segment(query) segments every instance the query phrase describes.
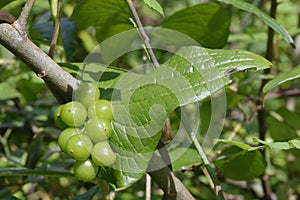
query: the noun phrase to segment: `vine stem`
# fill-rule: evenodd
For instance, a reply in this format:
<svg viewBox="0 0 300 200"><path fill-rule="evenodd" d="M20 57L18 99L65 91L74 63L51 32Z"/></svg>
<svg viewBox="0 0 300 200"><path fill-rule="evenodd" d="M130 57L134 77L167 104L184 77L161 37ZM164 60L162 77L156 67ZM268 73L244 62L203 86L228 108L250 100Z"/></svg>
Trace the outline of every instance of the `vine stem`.
<svg viewBox="0 0 300 200"><path fill-rule="evenodd" d="M136 22L140 33L144 41L146 47L151 58L153 64L155 68L158 68L160 65L152 49L150 42L150 40L143 26L136 10L134 6L132 1L131 0L127 0L129 6Z"/></svg>
<svg viewBox="0 0 300 200"><path fill-rule="evenodd" d="M199 143L198 139L197 138L195 133L193 131L191 134L191 139L197 150L203 163L214 185L214 188L217 196L219 200L223 200L225 199L223 193L221 186L218 180L215 175L215 173L212 167L211 166L209 161L203 149Z"/></svg>

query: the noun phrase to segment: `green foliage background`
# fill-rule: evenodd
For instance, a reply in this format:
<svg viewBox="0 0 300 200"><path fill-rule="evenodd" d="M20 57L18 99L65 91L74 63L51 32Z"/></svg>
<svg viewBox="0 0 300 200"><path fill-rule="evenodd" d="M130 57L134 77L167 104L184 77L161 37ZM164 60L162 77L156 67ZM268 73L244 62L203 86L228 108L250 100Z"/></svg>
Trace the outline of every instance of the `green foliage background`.
<svg viewBox="0 0 300 200"><path fill-rule="evenodd" d="M226 88L227 102L227 115L220 141L208 155L212 160L224 191L229 194L246 199L258 198L261 194L255 188L261 188L259 176L264 173L269 174L269 182L272 190L279 199L286 199L292 196L299 198L300 191L299 172L299 128L298 122L300 118L299 81L298 57L292 58L294 50L290 45L291 40L285 31L275 35L274 64L268 76L256 71L236 72L229 77L233 80ZM138 182L134 184L130 182L119 182L121 176L113 171L103 175L115 185L109 185L100 179L92 183L84 183L76 180L70 172L73 160L59 151L57 140L60 130L55 127L52 115L58 103L41 80L18 59L1 46L0 51L0 178L0 199L48 199L100 199L108 188L113 192L115 187L129 187L116 193L116 199L140 199L145 197L145 177L143 173L135 177ZM224 50L209 50L213 53L225 55L215 63L221 63L219 67L224 67L222 60L231 57L229 49L241 49L253 52L244 56L254 58L250 64L232 65L242 70L254 67L266 68L271 64L255 54L265 55L268 27L262 20L261 13L242 11L225 4L220 4L214 1L213 4L197 4L197 0L185 0L181 1L163 0L159 3L163 9L149 0L145 5L142 1L138 10L145 25L169 28L188 35L205 47ZM80 63L98 43L113 35L132 28L133 24L128 18L133 16L124 0L108 1L89 0L76 2L64 1L61 35L56 51L55 61L60 63L66 70L75 76L80 65L69 63ZM209 182L202 170L201 161L193 145L180 159L173 163L175 173L197 199L211 199L215 194L210 188ZM52 33L51 4L45 0L36 0L28 28L32 40L44 50L48 49ZM282 1L277 10L277 20L295 38L299 32L297 17L297 1ZM256 98L263 78L272 79L279 76L263 89L267 92L264 104L267 114L268 131L264 142L259 139ZM143 51L137 51L125 55L113 62L114 67L105 72L124 75L125 71L142 63ZM210 121L210 101L200 102L201 122L201 128L199 139L204 135ZM1 10L7 11L16 16L20 13L24 0L5 0L0 3ZM176 66L181 61L159 51L154 51L161 62L165 62L174 67L184 69L184 65ZM115 77L100 84L102 97L110 99ZM169 111L173 131L176 132L180 120L178 112L172 107ZM160 199L162 195L158 186L153 182L152 199ZM235 182L231 180L243 181L250 180L249 189L243 187L244 182ZM271 6L266 3L262 7L265 11ZM286 96L284 91L293 92L291 96ZM179 149L174 148L170 155L175 154ZM266 151L266 158L261 155L261 151ZM182 167L189 168L193 170L182 170ZM119 142L120 137L112 139ZM220 1L233 3L238 1ZM234 142L228 139L234 136ZM175 101L174 108L179 105ZM126 173L124 177L132 177ZM279 27L275 22L275 29Z"/></svg>

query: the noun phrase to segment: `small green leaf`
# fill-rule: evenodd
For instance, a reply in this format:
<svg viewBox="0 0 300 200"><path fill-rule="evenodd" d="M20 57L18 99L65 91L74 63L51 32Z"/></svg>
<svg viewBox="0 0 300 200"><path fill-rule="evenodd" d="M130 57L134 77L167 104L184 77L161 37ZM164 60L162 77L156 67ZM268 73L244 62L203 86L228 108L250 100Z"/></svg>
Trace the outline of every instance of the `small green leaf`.
<svg viewBox="0 0 300 200"><path fill-rule="evenodd" d="M289 143L290 142L277 142L269 143L262 140L256 137L254 137L253 140L253 142L258 142L263 144L268 147L272 149L276 149L285 150L292 148L291 147Z"/></svg>
<svg viewBox="0 0 300 200"><path fill-rule="evenodd" d="M268 145L268 143L256 137L255 137L251 140L254 142L260 143L266 145Z"/></svg>
<svg viewBox="0 0 300 200"><path fill-rule="evenodd" d="M294 46L294 42L292 38L285 28L283 27L279 24L272 18L268 15L255 6L245 1L237 0L217 0L217 1L225 3L230 4L249 13L253 13L274 30L280 34L283 37L286 42L293 46Z"/></svg>
<svg viewBox="0 0 300 200"><path fill-rule="evenodd" d="M162 7L158 2L157 0L144 0L145 3L150 7L155 10L163 16L164 16L164 12Z"/></svg>
<svg viewBox="0 0 300 200"><path fill-rule="evenodd" d="M248 150L252 147L250 145L240 142L231 140L219 139L218 142L221 142L227 144L236 146L244 150Z"/></svg>
<svg viewBox="0 0 300 200"><path fill-rule="evenodd" d="M273 142L275 143L271 143L269 144L270 148L274 149L287 150L291 148L291 147L288 142Z"/></svg>
<svg viewBox="0 0 300 200"><path fill-rule="evenodd" d="M296 147L294 148L300 149L300 140L298 139L292 139L294 140L290 140L289 143L290 145Z"/></svg>
<svg viewBox="0 0 300 200"><path fill-rule="evenodd" d="M218 170L224 177L229 178L235 180L250 180L254 178L258 177L264 173L267 165L266 161L260 152L261 151L245 151L235 146L232 146L223 151L217 158L215 161L215 164Z"/></svg>
<svg viewBox="0 0 300 200"><path fill-rule="evenodd" d="M272 80L270 81L264 86L263 91L265 93L269 92L269 91L278 86L288 81L290 81L296 79L300 77L300 66L295 67L295 68L288 72L283 73L276 77Z"/></svg>
<svg viewBox="0 0 300 200"><path fill-rule="evenodd" d="M231 20L230 12L226 9L216 5L212 4L198 4L198 5L186 8L177 12L169 17L162 23L162 27L174 30L182 33L190 37L200 44L201 46L209 48L222 48L226 45L229 32L229 28Z"/></svg>

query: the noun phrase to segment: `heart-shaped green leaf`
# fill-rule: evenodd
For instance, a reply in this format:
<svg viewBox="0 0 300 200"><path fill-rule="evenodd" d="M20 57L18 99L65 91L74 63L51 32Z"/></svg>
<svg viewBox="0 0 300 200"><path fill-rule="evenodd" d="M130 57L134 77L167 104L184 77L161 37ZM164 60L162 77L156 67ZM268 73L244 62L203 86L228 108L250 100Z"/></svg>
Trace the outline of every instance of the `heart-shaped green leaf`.
<svg viewBox="0 0 300 200"><path fill-rule="evenodd" d="M147 169L152 154L155 150L160 136L160 131L163 126L166 116L177 107L206 99L230 82L228 75L230 72L254 68L257 69L263 69L271 66L271 63L258 55L244 51L211 50L193 46L181 49L170 59L159 68L151 73L146 75L141 75L133 73L125 74L114 86L116 93L112 99L114 110L114 129L115 133L111 138L112 143L119 156L116 163L112 168L108 169L110 175L119 176L113 180L117 187L123 187L137 180L143 176Z"/></svg>
<svg viewBox="0 0 300 200"><path fill-rule="evenodd" d="M95 74L98 69L102 75L101 79L105 88L109 87L113 90L111 97L114 115L114 119L113 123L114 133L110 139L113 148L118 154L116 163L112 167L103 168L100 172L100 176L106 179L120 188L125 188L130 186L142 177L147 171L149 162L155 150L161 135L160 131L164 124L166 116L177 107L206 99L230 83L229 74L235 71L251 69L260 70L270 67L271 63L262 57L247 51L237 50L213 50L195 46L191 46L182 48L172 57L160 67L148 74L144 75L131 72L125 73L116 69L106 68L100 65L92 64L85 64L84 67L92 70L87 72L87 77L98 77ZM103 74L111 74L114 79L106 80ZM199 163L199 158L195 156L195 163Z"/></svg>

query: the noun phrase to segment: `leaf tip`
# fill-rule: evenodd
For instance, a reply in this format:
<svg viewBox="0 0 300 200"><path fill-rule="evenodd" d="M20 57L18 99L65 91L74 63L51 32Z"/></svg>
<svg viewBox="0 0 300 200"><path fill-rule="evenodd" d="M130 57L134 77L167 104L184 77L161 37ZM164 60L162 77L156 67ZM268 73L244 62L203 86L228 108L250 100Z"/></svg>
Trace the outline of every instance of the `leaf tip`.
<svg viewBox="0 0 300 200"><path fill-rule="evenodd" d="M290 42L289 44L295 49L296 49L296 46L294 42Z"/></svg>
<svg viewBox="0 0 300 200"><path fill-rule="evenodd" d="M144 0L144 4L145 3L150 7L156 11L164 17L165 15L164 16L164 11L162 7L158 2L157 0Z"/></svg>
<svg viewBox="0 0 300 200"><path fill-rule="evenodd" d="M269 88L268 85L265 85L263 88L263 92L262 90L263 94L267 94L265 93L269 92Z"/></svg>

